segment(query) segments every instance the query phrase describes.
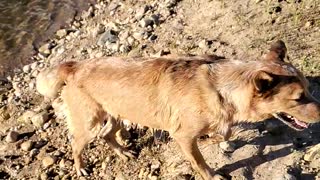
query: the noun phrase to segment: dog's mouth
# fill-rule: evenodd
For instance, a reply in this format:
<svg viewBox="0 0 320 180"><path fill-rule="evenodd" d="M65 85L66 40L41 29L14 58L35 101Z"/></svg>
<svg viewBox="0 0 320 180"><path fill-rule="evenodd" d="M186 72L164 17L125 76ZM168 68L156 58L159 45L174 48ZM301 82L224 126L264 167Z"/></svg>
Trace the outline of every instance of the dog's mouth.
<svg viewBox="0 0 320 180"><path fill-rule="evenodd" d="M286 124L290 127L298 131L301 131L307 128L308 128L308 123L304 122L303 122L292 116L286 113L282 112L278 113L275 113L272 115L281 121Z"/></svg>

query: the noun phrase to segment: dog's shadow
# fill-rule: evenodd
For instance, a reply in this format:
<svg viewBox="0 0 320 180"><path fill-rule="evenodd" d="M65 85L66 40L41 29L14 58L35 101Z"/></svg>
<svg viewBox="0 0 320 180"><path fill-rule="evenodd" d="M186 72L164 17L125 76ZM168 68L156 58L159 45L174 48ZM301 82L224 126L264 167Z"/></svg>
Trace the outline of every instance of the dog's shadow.
<svg viewBox="0 0 320 180"><path fill-rule="evenodd" d="M263 129L264 123L260 123L253 125L249 125L249 128L255 128L261 131L260 136L254 138L248 141L240 140L236 140L232 141L238 149L246 145L257 145L259 148L258 153L248 158L240 160L231 164L227 164L217 170L223 174L229 174L234 171L241 168L245 168L244 176L249 180L254 179L253 175L255 168L264 163L272 161L279 158L284 157L290 154L295 150L305 150L306 148L314 145L320 143L320 124L314 124L308 129L301 132L298 132L290 128L283 124L279 121L274 119L270 119L268 123L275 123L279 125L275 131L276 132L265 132ZM300 167L291 167L287 170L289 174L293 175L299 179L305 180L310 180L314 179L315 174L303 174ZM263 152L266 146L273 146L280 145L283 144L287 144L287 146L278 150L265 153Z"/></svg>

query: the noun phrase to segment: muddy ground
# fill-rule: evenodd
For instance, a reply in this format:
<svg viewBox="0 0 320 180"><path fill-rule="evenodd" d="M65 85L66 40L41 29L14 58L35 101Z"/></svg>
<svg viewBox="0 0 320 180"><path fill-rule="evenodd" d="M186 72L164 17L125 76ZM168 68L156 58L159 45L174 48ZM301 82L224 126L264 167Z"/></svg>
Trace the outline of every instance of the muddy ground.
<svg viewBox="0 0 320 180"><path fill-rule="evenodd" d="M34 63L15 70L15 75L1 81L0 150L0 179L148 179L201 179L182 155L174 141L164 133L154 133L147 129L129 129L118 136L121 142L139 154L138 158L124 162L101 140L93 142L85 149L84 154L90 176L78 178L75 173L68 134L61 110L62 104L57 99L52 105L35 92L35 77L41 69L62 62L72 60L78 61L88 58L107 56L160 56L168 53L175 54L215 54L232 59L257 60L264 53L271 42L280 39L287 43L289 60L309 78L313 95L320 99L320 1L316 0L245 0L241 1L221 0L166 0L130 1L108 0L99 2L81 15L76 17L70 26L60 30L39 49L39 53L33 57ZM256 124L243 124L235 127L237 134L226 144L215 144L208 138L199 139L199 144L204 157L211 167L229 175L233 179L285 180L302 179L320 179L320 154L315 152L311 158L307 152L311 148L317 152L320 141L320 125L316 124L301 132L294 131L276 120L272 119L265 122Z"/></svg>

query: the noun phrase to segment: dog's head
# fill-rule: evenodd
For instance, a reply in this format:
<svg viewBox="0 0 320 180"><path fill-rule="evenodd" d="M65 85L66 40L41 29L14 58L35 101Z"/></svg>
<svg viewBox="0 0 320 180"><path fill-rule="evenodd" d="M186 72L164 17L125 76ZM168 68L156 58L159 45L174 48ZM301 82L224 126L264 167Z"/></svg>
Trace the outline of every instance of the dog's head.
<svg viewBox="0 0 320 180"><path fill-rule="evenodd" d="M293 65L284 61L287 49L285 45L282 41L278 41L272 45L269 52L263 56L259 70L255 73L252 79L253 95L251 102L251 107L261 116L272 115L296 130L302 130L308 127L308 123L315 123L320 121L320 103L312 97L308 90L309 85L307 80L300 71L296 69Z"/></svg>

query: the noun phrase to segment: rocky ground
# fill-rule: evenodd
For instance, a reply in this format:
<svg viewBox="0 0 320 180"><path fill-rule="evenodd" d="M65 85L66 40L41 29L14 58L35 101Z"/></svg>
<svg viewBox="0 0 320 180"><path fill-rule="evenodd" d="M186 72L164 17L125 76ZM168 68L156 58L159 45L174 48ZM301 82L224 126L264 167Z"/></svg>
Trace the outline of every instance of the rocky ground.
<svg viewBox="0 0 320 180"><path fill-rule="evenodd" d="M199 175L191 169L189 162L185 161L176 144L163 132L152 133L149 129L129 129L118 135L121 142L139 153L138 158L123 162L101 141L95 141L86 148L84 154L90 176L80 178L76 177L71 156L71 149L63 114L61 114L62 102L58 99L51 103L43 99L35 90L35 77L41 69L70 60L80 61L87 58L107 56L160 56L166 54L198 54L211 53L233 59L254 59L260 57L272 40L281 39L287 43L290 61L305 73L311 82L311 91L315 97L320 98L320 48L319 44L320 34L320 2L309 0L280 0L276 1L264 0L245 0L241 1L221 0L151 0L141 1L101 0L81 15L76 17L69 27L57 31L56 36L39 48L39 53L33 57L34 62L20 69L16 69L14 75L1 80L0 127L0 179L119 179L200 179ZM320 179L320 157L319 153L320 125L313 125L307 130L300 132L292 130L276 120L269 120L264 123L254 124L244 124L236 127L237 136L227 143L214 144L208 139L199 141L201 150L210 166L230 175L234 179L290 180L299 179Z"/></svg>

